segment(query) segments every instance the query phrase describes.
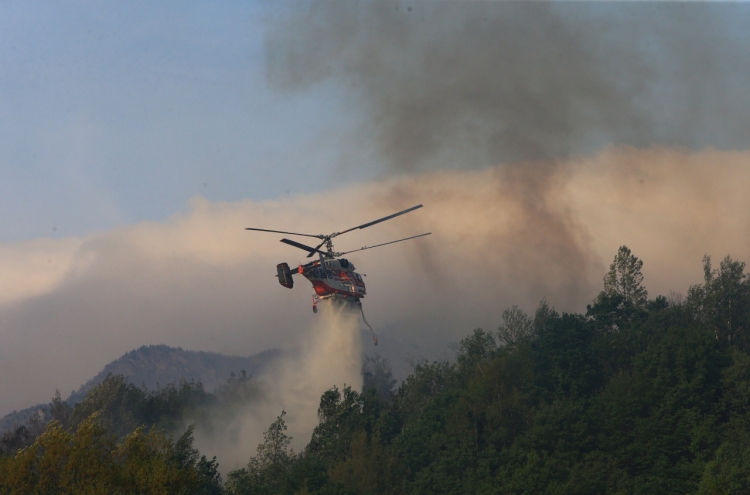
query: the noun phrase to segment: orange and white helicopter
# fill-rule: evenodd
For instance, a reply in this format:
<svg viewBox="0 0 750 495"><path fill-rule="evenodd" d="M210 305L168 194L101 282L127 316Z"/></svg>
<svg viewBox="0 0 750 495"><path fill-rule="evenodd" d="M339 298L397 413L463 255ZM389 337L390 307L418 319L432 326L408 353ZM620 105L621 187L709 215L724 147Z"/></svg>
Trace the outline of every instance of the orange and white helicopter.
<svg viewBox="0 0 750 495"><path fill-rule="evenodd" d="M277 265L277 275L279 283L283 286L290 289L294 287L293 274L298 273L308 279L312 284L314 289L313 300L313 311L317 313L317 304L322 300L331 298L341 300L358 305L361 311L361 300L366 294L366 288L362 275L356 272L353 264L341 256L351 253L430 235L432 233L426 233L388 242L344 252L334 252L332 239L340 235L356 230L366 228L415 210L424 206L420 204L399 212L343 231L326 235L322 234L316 235L257 228L246 228L246 230L312 237L322 240L316 247L311 247L289 239L283 238L280 242L293 246L308 252L308 259L318 253L319 259L305 264L301 264L293 272L287 263L281 263ZM320 250L325 244L325 251Z"/></svg>

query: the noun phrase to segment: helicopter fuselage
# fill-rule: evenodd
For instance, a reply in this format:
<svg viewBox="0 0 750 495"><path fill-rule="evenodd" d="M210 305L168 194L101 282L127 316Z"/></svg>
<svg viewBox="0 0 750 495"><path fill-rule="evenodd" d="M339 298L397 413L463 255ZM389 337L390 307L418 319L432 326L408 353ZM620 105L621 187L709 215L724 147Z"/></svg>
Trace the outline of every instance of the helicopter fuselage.
<svg viewBox="0 0 750 495"><path fill-rule="evenodd" d="M298 272L311 282L317 296L321 299L331 297L343 298L352 301L358 301L366 295L366 288L362 275L356 272L353 264L345 259L327 259L298 266Z"/></svg>
<svg viewBox="0 0 750 495"><path fill-rule="evenodd" d="M340 299L344 299L350 302L359 302L366 294L366 288L362 275L356 272L353 264L345 259L330 258L318 260L302 265L292 271L287 263L280 263L277 267L277 276L280 284L287 288L292 289L294 285L293 274L300 274L310 281L315 292L313 300L315 305L319 300L333 297Z"/></svg>

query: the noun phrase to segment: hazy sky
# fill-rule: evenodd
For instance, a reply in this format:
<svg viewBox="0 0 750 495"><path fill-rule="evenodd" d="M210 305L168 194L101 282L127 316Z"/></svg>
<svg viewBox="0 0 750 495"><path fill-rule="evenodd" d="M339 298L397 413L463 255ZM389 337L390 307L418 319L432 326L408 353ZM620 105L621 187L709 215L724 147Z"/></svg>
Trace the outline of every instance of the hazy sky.
<svg viewBox="0 0 750 495"><path fill-rule="evenodd" d="M311 328L310 289L304 284L288 292L273 277L276 262L297 263L304 253L279 244L277 235L244 232L246 226L316 233L337 231L422 202L426 208L340 240L336 249L351 249L431 230L434 236L349 257L368 277L367 318L382 332L381 347L421 353L415 342L455 342L476 327L496 328L502 311L513 303L531 311L542 297L561 310L581 312L600 288L602 277L619 245L626 244L645 262L646 284L652 297L700 282L702 254L750 260L750 39L750 4L683 3L373 2L0 2L0 219L0 414L51 398L56 387L66 395L112 360L141 345L164 343L196 350L248 354L272 347L305 346L299 336Z"/></svg>
<svg viewBox="0 0 750 495"><path fill-rule="evenodd" d="M319 190L331 179L331 163L336 155L335 141L348 116L332 88L320 88L308 95L275 94L266 83L264 65L264 18L273 11L257 2L31 2L0 3L0 207L5 213L0 220L0 241L79 235L145 219L162 219L184 208L190 198L199 194L214 200L262 199Z"/></svg>
<svg viewBox="0 0 750 495"><path fill-rule="evenodd" d="M0 3L0 209L0 241L80 235L146 219L159 220L183 209L191 196L202 195L212 200L268 199L370 179L389 172L490 166L506 161L593 152L610 142L647 146L655 144L743 149L748 137L746 88L750 82L750 6L732 4L616 3L400 2L239 2L30 2Z"/></svg>

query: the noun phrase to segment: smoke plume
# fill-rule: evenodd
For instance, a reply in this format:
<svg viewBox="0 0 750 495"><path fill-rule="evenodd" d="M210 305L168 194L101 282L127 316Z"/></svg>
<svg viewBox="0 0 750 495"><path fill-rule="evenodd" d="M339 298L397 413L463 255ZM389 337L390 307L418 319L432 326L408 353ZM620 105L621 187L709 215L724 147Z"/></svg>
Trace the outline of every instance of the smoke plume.
<svg viewBox="0 0 750 495"><path fill-rule="evenodd" d="M204 454L217 456L224 472L246 464L251 454L255 455L255 446L263 442L263 432L283 410L287 412L285 419L288 429L287 434L293 438L292 447L299 452L307 443L314 428L318 423L317 411L322 393L336 386L341 390L347 385L358 391L362 388L362 344L360 334L359 311L334 301L324 301L319 304L319 312L309 327L302 330L285 354L262 376L256 379L262 395L258 399L229 414L219 415L219 420L204 426L198 421L196 432L196 445Z"/></svg>
<svg viewBox="0 0 750 495"><path fill-rule="evenodd" d="M461 189L427 188L422 177L403 181L388 192L387 201L408 207L403 199L419 188L433 207L450 204L438 224L474 225L474 219L503 222L504 228L487 235L482 249L470 249L477 232L451 225L461 236L418 245L419 265L437 287L452 287L439 296L448 300L485 283L477 272L470 287L463 287L446 274L447 263L461 264L478 252L493 268L484 276L504 279L503 288L523 278L521 292L553 293L560 297L556 304L567 307L589 291L602 260L590 241L590 231L564 195L568 175L584 181L581 169L569 170L586 156L596 156L587 172L593 177L645 173L639 162L618 161L617 173L602 163L602 150L614 145L649 149L660 147L698 151L712 146L729 151L748 148L750 101L737 89L750 84L750 52L746 48L746 26L750 19L750 5L683 2L574 2L348 1L312 0L272 16L266 38L266 65L269 84L280 92L322 92L321 88L333 87L346 98L358 124L343 141L340 171L351 176L375 169L387 177L433 170L481 170L486 182ZM671 174L694 176L688 165L670 165ZM465 175L446 172L441 179L462 181ZM634 150L620 148L619 156L638 156ZM452 261L440 255L452 244Z"/></svg>
<svg viewBox="0 0 750 495"><path fill-rule="evenodd" d="M399 172L441 168L468 168L505 164L544 169L571 155L591 153L608 144L648 147L656 145L743 149L748 143L747 117L750 106L739 89L750 83L750 68L745 29L750 18L750 6L735 3L633 2L332 1L319 0L297 4L272 18L266 38L266 61L269 84L281 91L312 91L329 82L345 95L362 123L349 139L353 142L343 169L359 169L367 162L361 149L371 143L388 172Z"/></svg>
<svg viewBox="0 0 750 495"><path fill-rule="evenodd" d="M685 290L702 279L700 260L705 253L750 261L749 152L692 151L657 148L644 150L622 147L563 162L547 180L549 190L542 196L519 194L509 186L507 166L474 171L438 171L354 185L317 194L263 202L212 203L197 197L187 210L162 223L146 222L76 239L30 241L0 246L0 272L17 273L12 290L0 291L0 414L49 400L57 388L65 395L99 372L109 362L142 345L164 344L188 349L247 355L273 347L301 349L300 362L311 358L318 341L313 324L321 318L311 312L311 287L300 279L292 291L280 286L274 276L277 262L304 262L306 253L278 242L280 235L242 230L250 226L316 234L340 231L420 203L426 207L384 223L336 237L335 249L343 251L430 231L430 236L347 256L364 275L368 293L363 303L368 320L380 334L380 350L397 341L401 350L418 356L425 351L412 344L458 341L475 327L496 328L503 310L514 303L531 311L543 296L559 310L581 312L602 287L602 277L619 246L626 243L644 262L645 283L651 296Z"/></svg>

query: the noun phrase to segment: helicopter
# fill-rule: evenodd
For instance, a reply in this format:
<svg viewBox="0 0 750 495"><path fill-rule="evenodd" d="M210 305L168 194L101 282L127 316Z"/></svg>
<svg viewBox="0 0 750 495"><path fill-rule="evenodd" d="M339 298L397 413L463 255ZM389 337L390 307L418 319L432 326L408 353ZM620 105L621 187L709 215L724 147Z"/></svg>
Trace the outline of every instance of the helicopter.
<svg viewBox="0 0 750 495"><path fill-rule="evenodd" d="M245 230L276 233L317 238L322 241L315 247L311 247L293 240L283 238L279 241L308 252L307 259L317 254L319 259L298 266L295 270L290 269L288 263L281 263L277 265L277 277L280 284L288 289L292 289L294 285L293 274L300 274L312 283L314 291L312 311L317 314L317 304L321 301L327 299L340 300L357 305L361 311L361 300L366 296L366 289L362 274L356 273L354 264L341 256L352 253L430 235L431 232L421 234L383 243L343 252L335 252L333 246L333 238L352 231L366 228L424 207L420 204L410 208L364 224L339 232L317 235L249 227Z"/></svg>

